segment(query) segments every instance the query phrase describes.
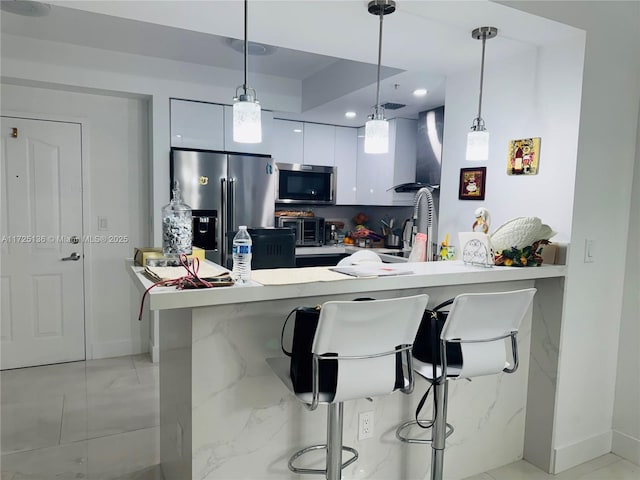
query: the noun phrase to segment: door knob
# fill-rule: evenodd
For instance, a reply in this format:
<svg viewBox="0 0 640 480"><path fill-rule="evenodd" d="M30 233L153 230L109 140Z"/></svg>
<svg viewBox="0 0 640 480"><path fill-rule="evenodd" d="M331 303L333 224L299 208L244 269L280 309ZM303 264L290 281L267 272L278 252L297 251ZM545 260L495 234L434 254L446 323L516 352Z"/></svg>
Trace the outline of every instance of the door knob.
<svg viewBox="0 0 640 480"><path fill-rule="evenodd" d="M70 256L66 257L64 257L60 260L65 261L76 261L80 260L81 256L76 253L78 252L72 252Z"/></svg>

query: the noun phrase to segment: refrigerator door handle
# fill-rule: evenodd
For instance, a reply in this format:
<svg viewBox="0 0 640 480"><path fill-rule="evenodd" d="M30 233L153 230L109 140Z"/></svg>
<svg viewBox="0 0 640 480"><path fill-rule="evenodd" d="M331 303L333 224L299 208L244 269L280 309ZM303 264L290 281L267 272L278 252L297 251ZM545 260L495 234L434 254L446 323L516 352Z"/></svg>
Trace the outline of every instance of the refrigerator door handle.
<svg viewBox="0 0 640 480"><path fill-rule="evenodd" d="M237 231L236 218L236 178L229 178L229 192L228 199L229 197L228 208L228 217L230 220L230 225L228 226L230 231Z"/></svg>
<svg viewBox="0 0 640 480"><path fill-rule="evenodd" d="M220 264L226 267L226 260L227 246L225 242L225 238L227 230L227 183L225 178L220 178L221 186L221 208L219 213L220 219L220 227L218 231L218 242L220 254Z"/></svg>

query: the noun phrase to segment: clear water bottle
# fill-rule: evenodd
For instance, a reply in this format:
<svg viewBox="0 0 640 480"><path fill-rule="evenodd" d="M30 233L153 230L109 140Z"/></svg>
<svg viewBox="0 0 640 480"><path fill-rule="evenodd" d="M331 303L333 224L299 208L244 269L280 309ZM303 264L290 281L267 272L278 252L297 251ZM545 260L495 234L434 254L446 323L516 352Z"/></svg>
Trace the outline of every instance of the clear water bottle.
<svg viewBox="0 0 640 480"><path fill-rule="evenodd" d="M247 230L247 226L239 226L239 230L233 238L233 246L232 250L233 266L232 274L237 284L244 284L250 282L251 272L252 246L252 240Z"/></svg>
<svg viewBox="0 0 640 480"><path fill-rule="evenodd" d="M192 252L192 211L191 207L183 202L178 181L174 181L172 192L172 198L169 204L165 205L162 209L163 243L163 255L170 257L176 257L182 254L190 255Z"/></svg>

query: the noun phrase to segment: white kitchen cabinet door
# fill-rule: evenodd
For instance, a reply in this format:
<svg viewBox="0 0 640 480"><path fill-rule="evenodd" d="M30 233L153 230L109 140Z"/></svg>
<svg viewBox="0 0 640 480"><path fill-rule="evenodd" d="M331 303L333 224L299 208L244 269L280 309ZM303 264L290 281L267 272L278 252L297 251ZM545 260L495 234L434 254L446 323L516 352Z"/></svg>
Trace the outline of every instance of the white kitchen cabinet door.
<svg viewBox="0 0 640 480"><path fill-rule="evenodd" d="M335 126L310 123L305 123L304 134L304 164L311 165L334 166L335 136Z"/></svg>
<svg viewBox="0 0 640 480"><path fill-rule="evenodd" d="M303 163L303 141L304 123L302 122L278 119L273 120L272 156L277 163L299 164Z"/></svg>
<svg viewBox="0 0 640 480"><path fill-rule="evenodd" d="M336 205L353 205L357 204L356 200L357 182L357 129L350 127L341 127L335 126L335 142L334 165L336 169Z"/></svg>
<svg viewBox="0 0 640 480"><path fill-rule="evenodd" d="M358 129L357 180L357 187L356 198L357 204L382 206L399 205L397 206L412 205L413 197L412 193L397 193L390 189L397 184L415 182L417 126L416 121L407 119L391 119L389 123L389 152L385 154L364 154L364 128Z"/></svg>
<svg viewBox="0 0 640 480"><path fill-rule="evenodd" d="M224 150L224 106L210 103L182 100L170 99L170 115L171 147L177 147L216 150Z"/></svg>
<svg viewBox="0 0 640 480"><path fill-rule="evenodd" d="M245 143L238 143L233 141L233 107L225 104L224 109L224 150L230 152L272 155L273 127L273 112L262 110L261 114L262 130L262 142L253 144Z"/></svg>
<svg viewBox="0 0 640 480"><path fill-rule="evenodd" d="M395 123L394 138L393 185L415 182L416 178L417 138L417 121L403 118L392 119ZM391 193L391 205L413 205L413 200L415 192L399 193L392 191Z"/></svg>

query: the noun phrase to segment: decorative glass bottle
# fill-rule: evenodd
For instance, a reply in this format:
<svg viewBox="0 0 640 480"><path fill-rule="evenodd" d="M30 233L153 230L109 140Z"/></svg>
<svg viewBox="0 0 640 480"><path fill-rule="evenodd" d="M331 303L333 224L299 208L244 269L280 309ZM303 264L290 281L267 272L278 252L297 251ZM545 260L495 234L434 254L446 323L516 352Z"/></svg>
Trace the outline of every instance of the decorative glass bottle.
<svg viewBox="0 0 640 480"><path fill-rule="evenodd" d="M162 246L164 255L170 257L176 257L182 254L190 255L192 252L192 211L191 207L183 202L178 181L174 181L172 192L172 198L169 204L165 205L162 209L163 241Z"/></svg>

